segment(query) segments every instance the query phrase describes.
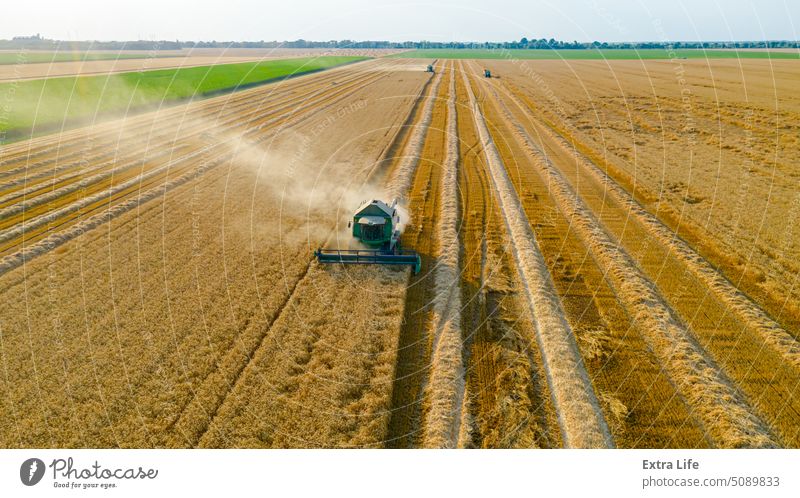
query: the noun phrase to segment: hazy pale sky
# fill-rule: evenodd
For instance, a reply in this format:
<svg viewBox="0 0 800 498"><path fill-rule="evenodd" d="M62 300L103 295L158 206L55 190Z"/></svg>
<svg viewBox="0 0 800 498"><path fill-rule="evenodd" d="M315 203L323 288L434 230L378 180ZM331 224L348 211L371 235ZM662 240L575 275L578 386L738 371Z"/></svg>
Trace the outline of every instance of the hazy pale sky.
<svg viewBox="0 0 800 498"><path fill-rule="evenodd" d="M39 33L48 38L68 40L159 40L292 40L300 38L311 40L349 39L360 40L507 41L522 37L585 41L674 40L736 40L797 39L800 26L800 0L481 0L408 2L384 0L286 0L278 1L235 0L9 0L3 4L0 38Z"/></svg>

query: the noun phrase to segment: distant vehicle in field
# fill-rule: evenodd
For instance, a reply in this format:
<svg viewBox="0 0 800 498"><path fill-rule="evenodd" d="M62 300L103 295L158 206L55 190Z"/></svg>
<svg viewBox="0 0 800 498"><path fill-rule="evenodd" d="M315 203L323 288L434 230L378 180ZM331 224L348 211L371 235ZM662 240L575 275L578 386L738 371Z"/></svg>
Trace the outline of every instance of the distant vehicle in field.
<svg viewBox="0 0 800 498"><path fill-rule="evenodd" d="M487 78L491 78L491 71L488 69L484 69L484 77Z"/></svg>
<svg viewBox="0 0 800 498"><path fill-rule="evenodd" d="M430 65L427 65L426 72L428 72L433 73L434 71L433 65L432 64L428 64Z"/></svg>

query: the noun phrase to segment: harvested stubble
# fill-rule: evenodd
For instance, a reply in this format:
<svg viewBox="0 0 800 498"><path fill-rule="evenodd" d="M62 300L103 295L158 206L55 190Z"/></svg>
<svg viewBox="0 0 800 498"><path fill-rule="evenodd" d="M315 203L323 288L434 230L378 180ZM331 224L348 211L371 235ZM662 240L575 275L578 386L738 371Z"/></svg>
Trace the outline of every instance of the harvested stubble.
<svg viewBox="0 0 800 498"><path fill-rule="evenodd" d="M646 227L660 243L685 264L687 268L724 302L729 306L736 316L759 334L763 340L789 363L800 370L800 342L772 318L761 308L727 279L694 249L655 216L642 207L632 196L595 164L580 152L564 138L548 128L543 128L541 132L560 146L562 150L569 154L579 166L589 173L592 177L614 201L625 208L626 212L634 215L637 221ZM510 92L508 96L522 109L525 105Z"/></svg>
<svg viewBox="0 0 800 498"><path fill-rule="evenodd" d="M511 239L514 256L534 319L537 339L544 361L549 383L558 415L565 447L607 447L613 444L601 410L586 372L571 329L564 317L564 313L544 261L538 248L529 223L503 165L474 96L468 77L463 73L477 130L481 139L499 206Z"/></svg>
<svg viewBox="0 0 800 498"><path fill-rule="evenodd" d="M536 340L526 294L516 272L507 232L492 189L464 80L456 77L457 107L457 124L459 136L459 176L462 258L462 314L468 387L465 397L465 420L459 442L460 446L513 448L558 447L562 445L557 416L546 380L547 375Z"/></svg>
<svg viewBox="0 0 800 498"><path fill-rule="evenodd" d="M432 363L434 330L432 302L436 299L435 278L437 258L440 193L443 174L442 167L445 161L446 143L445 133L447 114L446 106L448 85L444 84L449 77L445 71L437 88L438 92L433 103L431 117L406 199L409 221L402 235L403 246L419 253L423 271L410 277L405 293L406 306L399 338L394 385L392 391L392 410L385 446L401 448L417 447L423 444L425 412L430 406L425 393ZM416 121L422 121L423 116L417 114Z"/></svg>
<svg viewBox="0 0 800 498"><path fill-rule="evenodd" d="M706 432L719 447L773 447L777 445L766 425L755 415L742 396L696 343L691 333L664 301L653 283L645 277L627 253L603 229L600 223L522 126L510 126L514 133L524 146L537 172L551 187L551 194L565 217L571 220L573 226L607 276L617 295L626 308L629 315L635 317L634 323L647 339L650 346L703 423ZM500 107L506 119L513 121L513 117L504 103L500 102ZM499 100L497 93L493 91L494 97Z"/></svg>
<svg viewBox="0 0 800 498"><path fill-rule="evenodd" d="M800 212L800 199L796 190L799 155L800 106L791 96L798 91L798 65L787 61L710 61L634 62L615 61L605 64L586 62L561 63L544 61L526 64L524 76L518 69L499 61L503 84L515 89L533 115L551 124L573 147L592 161L682 239L796 339L800 333L800 239L796 221Z"/></svg>
<svg viewBox="0 0 800 498"><path fill-rule="evenodd" d="M753 322L740 315L694 271L663 242L646 223L631 215L627 204L617 202L606 187L594 177L581 160L576 161L575 148L581 152L576 156L586 158L583 144L556 140L552 133L562 134L534 112L530 114L530 104L523 109L509 106L518 123L523 123L530 132L537 135L541 146L575 191L603 224L607 232L615 238L658 289L660 294L691 330L697 342L742 395L757 416L769 425L769 429L778 444L794 447L798 445L800 412L800 400L796 395L799 380L797 370L788 359L765 341ZM524 102L529 101L515 89L514 94ZM742 290L741 281L729 282ZM509 83L503 79L501 87ZM507 133L512 137L513 127Z"/></svg>
<svg viewBox="0 0 800 498"><path fill-rule="evenodd" d="M563 216L551 196L551 185L539 177L530 161L528 154L515 138L513 130L502 116L493 98L488 94L482 99L484 112L499 151L533 229L565 311L567 319L576 335L579 348L607 421L615 443L619 447L706 447L711 444L681 397L636 329L585 245L576 235L570 219ZM478 84L476 91L486 93L488 89Z"/></svg>

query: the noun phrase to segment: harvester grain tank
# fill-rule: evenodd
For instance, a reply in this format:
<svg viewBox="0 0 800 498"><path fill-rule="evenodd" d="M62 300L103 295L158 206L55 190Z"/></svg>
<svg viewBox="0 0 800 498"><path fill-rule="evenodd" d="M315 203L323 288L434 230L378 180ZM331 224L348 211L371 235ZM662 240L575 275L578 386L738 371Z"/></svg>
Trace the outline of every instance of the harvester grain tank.
<svg viewBox="0 0 800 498"><path fill-rule="evenodd" d="M363 201L354 214L353 219L347 226L352 229L352 236L361 243L371 249L318 249L315 254L319 263L362 264L404 265L413 266L415 274L419 272L421 265L421 258L416 252L402 250L400 242L400 232L398 228L401 222L397 209L397 200L394 200L391 206L380 200Z"/></svg>
<svg viewBox="0 0 800 498"><path fill-rule="evenodd" d="M487 78L491 78L491 71L488 69L484 69L484 77Z"/></svg>

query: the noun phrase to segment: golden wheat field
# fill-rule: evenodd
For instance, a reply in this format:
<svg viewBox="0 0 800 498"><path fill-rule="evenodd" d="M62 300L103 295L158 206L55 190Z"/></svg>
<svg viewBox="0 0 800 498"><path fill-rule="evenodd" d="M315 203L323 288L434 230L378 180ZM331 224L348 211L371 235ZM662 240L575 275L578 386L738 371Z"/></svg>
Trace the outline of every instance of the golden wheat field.
<svg viewBox="0 0 800 498"><path fill-rule="evenodd" d="M513 61L376 58L292 79L2 146L0 166L0 446L37 447L656 448L800 448L800 100L800 66L792 60ZM421 254L419 274L405 267L322 265L313 256L319 246L347 247L352 210L365 198L398 199L405 215L402 245Z"/></svg>

